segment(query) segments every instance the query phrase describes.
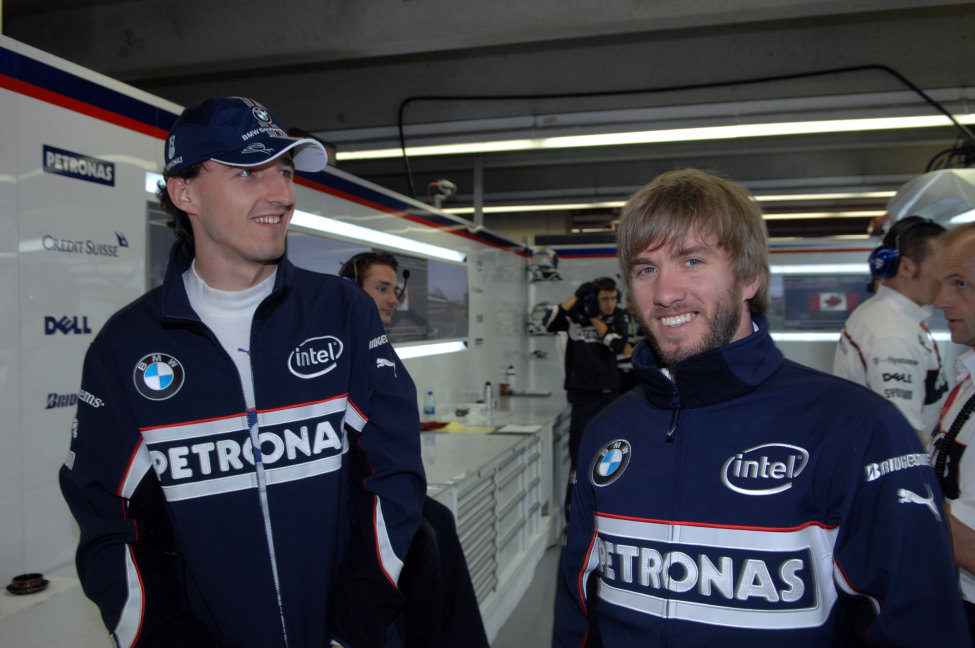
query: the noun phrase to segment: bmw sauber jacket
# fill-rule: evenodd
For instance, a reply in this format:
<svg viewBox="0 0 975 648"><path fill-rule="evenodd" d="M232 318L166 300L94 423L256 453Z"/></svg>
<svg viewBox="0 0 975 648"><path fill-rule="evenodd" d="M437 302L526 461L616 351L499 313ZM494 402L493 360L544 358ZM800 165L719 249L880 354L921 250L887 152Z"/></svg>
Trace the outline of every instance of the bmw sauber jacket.
<svg viewBox="0 0 975 648"><path fill-rule="evenodd" d="M649 346L641 343L633 362L645 382L610 405L590 425L582 442L556 601L555 646L666 647L731 646L766 647L881 646L970 646L940 489L915 434L893 406L866 389L785 360L773 344L764 321L756 317L757 333L677 363L670 380L657 368Z"/></svg>
<svg viewBox="0 0 975 648"><path fill-rule="evenodd" d="M415 386L386 338L372 299L345 280L297 269L284 259L278 266L272 294L259 305L252 322L251 349L256 409L246 411L240 378L233 362L189 306L181 276L190 263L175 250L164 284L114 315L94 340L85 358L80 402L67 461L60 474L62 491L82 531L76 564L85 593L98 604L103 620L119 646L327 647L331 632L327 615L342 557L355 556L354 579L369 578L392 590L418 523L426 486L420 456Z"/></svg>

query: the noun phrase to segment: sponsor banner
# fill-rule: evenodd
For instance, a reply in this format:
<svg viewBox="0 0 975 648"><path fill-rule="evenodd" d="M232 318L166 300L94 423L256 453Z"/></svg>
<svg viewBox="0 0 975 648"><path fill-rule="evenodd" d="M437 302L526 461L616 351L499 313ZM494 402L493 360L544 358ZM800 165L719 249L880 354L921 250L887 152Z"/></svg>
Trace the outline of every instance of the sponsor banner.
<svg viewBox="0 0 975 648"><path fill-rule="evenodd" d="M341 469L342 456L348 449L347 440L342 430L343 418L346 414L347 398L335 398L330 400L257 413L257 426L251 429L246 415L167 426L142 430L150 458L168 500L174 501L221 494L256 487L255 465L258 460L264 465L268 484L287 482Z"/></svg>
<svg viewBox="0 0 975 648"><path fill-rule="evenodd" d="M109 186L115 186L115 164L104 160L43 144L43 168L44 172Z"/></svg>
<svg viewBox="0 0 975 648"><path fill-rule="evenodd" d="M818 626L825 622L837 597L832 581L832 553L837 531L814 523L787 529L757 529L699 526L614 518L597 514L597 549L599 557L600 598L609 603L654 616L742 628L798 628Z"/></svg>
<svg viewBox="0 0 975 648"><path fill-rule="evenodd" d="M55 335L59 333L66 335L89 335L93 332L89 325L87 316L71 315L66 315L62 316L44 316L44 334L48 336Z"/></svg>
<svg viewBox="0 0 975 648"><path fill-rule="evenodd" d="M129 247L128 241L124 234L116 231L114 241L95 241L91 239L79 239L67 238L51 234L44 234L41 239L41 246L44 251L72 255L82 255L118 258L122 250Z"/></svg>

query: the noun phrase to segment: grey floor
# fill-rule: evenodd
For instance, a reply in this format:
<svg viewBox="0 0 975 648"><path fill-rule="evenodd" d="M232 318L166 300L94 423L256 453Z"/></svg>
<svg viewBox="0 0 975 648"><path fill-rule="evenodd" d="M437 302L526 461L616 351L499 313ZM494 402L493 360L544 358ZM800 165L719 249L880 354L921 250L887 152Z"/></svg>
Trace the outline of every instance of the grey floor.
<svg viewBox="0 0 975 648"><path fill-rule="evenodd" d="M514 611L498 632L491 648L546 648L552 645L552 632L554 616L554 600L558 560L561 549L561 542L547 549L537 567L531 584Z"/></svg>

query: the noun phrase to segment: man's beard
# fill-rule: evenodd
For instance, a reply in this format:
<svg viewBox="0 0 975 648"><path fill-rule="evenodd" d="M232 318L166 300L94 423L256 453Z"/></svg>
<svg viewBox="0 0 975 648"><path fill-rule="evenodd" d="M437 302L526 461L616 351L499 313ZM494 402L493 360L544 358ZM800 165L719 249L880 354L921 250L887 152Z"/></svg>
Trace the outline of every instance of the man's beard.
<svg viewBox="0 0 975 648"><path fill-rule="evenodd" d="M713 348L719 347L729 343L733 340L740 325L742 316L741 303L742 292L741 288L736 286L729 298L718 302L712 317L707 317L707 328L704 336L696 344L680 345L675 349L665 350L659 345L646 321L642 323L651 332L648 337L648 341L657 359L659 366L670 369L683 360ZM704 317L700 312L696 317Z"/></svg>

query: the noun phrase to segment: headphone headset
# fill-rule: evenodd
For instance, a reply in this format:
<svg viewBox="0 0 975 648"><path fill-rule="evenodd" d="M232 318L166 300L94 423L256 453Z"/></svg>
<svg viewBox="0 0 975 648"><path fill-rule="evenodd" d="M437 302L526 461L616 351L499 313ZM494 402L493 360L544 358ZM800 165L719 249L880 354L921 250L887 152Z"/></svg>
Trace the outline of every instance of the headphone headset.
<svg viewBox="0 0 975 648"><path fill-rule="evenodd" d="M360 283L359 279L360 267L367 256L374 256L373 252L363 252L355 255L346 261L341 267L339 271L339 276L349 280L359 285Z"/></svg>
<svg viewBox="0 0 975 648"><path fill-rule="evenodd" d="M900 247L901 238L910 230L918 225L926 223L934 223L929 219L919 216L909 216L895 223L885 235L880 246L874 249L871 253L868 261L871 273L874 277L883 278L893 277L897 272L901 258Z"/></svg>

